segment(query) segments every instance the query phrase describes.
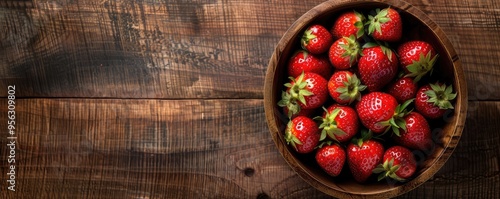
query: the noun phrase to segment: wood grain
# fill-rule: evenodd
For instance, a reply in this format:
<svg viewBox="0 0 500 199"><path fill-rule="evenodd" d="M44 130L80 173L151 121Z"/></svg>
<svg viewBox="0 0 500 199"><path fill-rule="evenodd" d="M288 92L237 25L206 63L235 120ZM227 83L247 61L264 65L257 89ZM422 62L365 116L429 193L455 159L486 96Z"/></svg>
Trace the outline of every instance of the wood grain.
<svg viewBox="0 0 500 199"><path fill-rule="evenodd" d="M4 191L0 193L12 196L51 198L55 197L86 198L158 198L173 197L186 198L204 196L211 198L243 198L268 196L272 198L302 198L306 196L323 199L324 194L314 189L297 176L284 161L270 138L264 119L263 100L138 100L60 99L18 99L17 119L18 123L18 184L19 190L15 193ZM495 128L500 112L500 102L471 102L465 129L461 141L445 166L431 180L400 198L442 197L446 198L483 196L487 198L499 197L495 185L500 184L499 156L500 136ZM5 160L8 152L2 147L1 158ZM0 145L5 146L8 140L1 138ZM6 120L6 116L2 113L0 120ZM3 166L1 172L6 173L7 169ZM5 129L6 125L1 123L0 128ZM3 98L0 104L6 104ZM6 109L1 107L1 113Z"/></svg>
<svg viewBox="0 0 500 199"><path fill-rule="evenodd" d="M91 97L138 98L262 98L263 77L268 59L281 34L300 12L283 4L282 12L268 12L269 7L252 1L242 2L231 2L223 1L201 2L174 1L170 2L150 1L145 2L127 1L102 1L78 1L63 4L56 1L49 5L34 4L33 9L0 11L7 19L3 25L7 27L4 31L8 41L15 41L1 46L3 56L0 62L1 71L5 71L4 78L11 79L10 83L25 88L18 97ZM253 15L257 12L267 13L264 15ZM18 38L20 33L27 38ZM266 18L275 18L271 22ZM276 16L265 16L272 13ZM19 40L24 42L14 43Z"/></svg>
<svg viewBox="0 0 500 199"><path fill-rule="evenodd" d="M144 197L163 198L173 196L184 198L197 197L205 195L227 198L238 195L244 197L270 191L273 185L293 174L277 153L274 145L269 139L266 125L263 119L262 100L176 100L172 101L152 100L130 100L20 99L17 103L17 157L19 188L17 193L21 196L33 196L39 193L46 197L57 192L62 196L73 198L80 195L82 191L92 191L84 194L90 197L119 198L135 198ZM7 159L8 151L2 149L2 158ZM8 141L3 137L0 145L5 146ZM6 115L2 113L1 120L7 120ZM1 124L1 129L6 129L6 124ZM2 107L2 112L7 111Z"/></svg>

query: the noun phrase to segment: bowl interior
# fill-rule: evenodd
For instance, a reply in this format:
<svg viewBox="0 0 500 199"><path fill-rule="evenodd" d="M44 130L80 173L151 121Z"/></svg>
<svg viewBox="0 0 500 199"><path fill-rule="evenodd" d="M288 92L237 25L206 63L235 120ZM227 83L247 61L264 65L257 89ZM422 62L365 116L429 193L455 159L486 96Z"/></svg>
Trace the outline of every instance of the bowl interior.
<svg viewBox="0 0 500 199"><path fill-rule="evenodd" d="M265 97L266 115L272 136L278 148L285 159L294 170L306 181L313 186L326 193L337 197L359 195L373 195L396 196L408 191L429 179L444 163L452 152L460 137L464 122L464 116L467 102L465 82L459 60L453 48L440 28L418 9L405 2L395 0L382 2L366 1L328 1L312 9L296 21L285 34L278 44L269 64L265 85ZM409 40L422 40L431 44L439 55L438 61L435 65L433 73L439 74L428 80L451 83L458 92L457 98L454 102L455 109L447 113L447 117L442 121L430 123L436 147L431 151L414 151L420 168L411 181L404 183L385 181L378 182L372 179L367 184L360 184L353 181L346 166L340 176L334 178L327 175L316 163L313 155L302 155L294 152L286 143L284 139L284 132L288 119L276 103L280 100L284 82L288 80L286 70L288 59L294 52L300 48L299 42L303 32L308 26L317 23L322 24L329 30L334 20L343 12L354 10L359 12L368 13L376 8L386 8L390 6L398 11L402 17L404 34L402 42Z"/></svg>

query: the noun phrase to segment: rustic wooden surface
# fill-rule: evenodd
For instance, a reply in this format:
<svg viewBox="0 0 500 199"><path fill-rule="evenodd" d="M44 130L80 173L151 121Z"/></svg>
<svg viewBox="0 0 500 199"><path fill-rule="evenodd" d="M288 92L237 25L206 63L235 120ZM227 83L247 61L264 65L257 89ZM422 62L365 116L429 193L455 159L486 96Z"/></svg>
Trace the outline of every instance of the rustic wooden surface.
<svg viewBox="0 0 500 199"><path fill-rule="evenodd" d="M279 154L269 134L265 120L262 91L267 64L276 44L288 27L306 11L322 2L318 0L301 1L297 0L274 1L254 0L229 1L213 0L117 0L44 0L18 1L0 1L0 142L0 198L324 198L328 196L311 187L295 174ZM469 100L468 117L461 141L447 163L432 179L399 198L500 198L500 45L500 4L494 0L429 1L409 0L411 4L424 11L444 30L460 55L468 83ZM7 85L16 85L16 192L7 190L8 167L7 100Z"/></svg>

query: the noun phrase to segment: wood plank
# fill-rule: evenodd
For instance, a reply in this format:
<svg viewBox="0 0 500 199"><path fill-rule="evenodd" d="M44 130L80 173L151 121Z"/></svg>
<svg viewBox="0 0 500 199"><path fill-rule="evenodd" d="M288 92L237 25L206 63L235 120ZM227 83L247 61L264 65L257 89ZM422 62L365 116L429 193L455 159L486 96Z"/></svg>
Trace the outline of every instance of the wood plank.
<svg viewBox="0 0 500 199"><path fill-rule="evenodd" d="M230 198L237 196L245 198L269 191L277 182L294 175L281 158L269 136L264 118L262 100L118 100L42 99L18 99L16 103L17 150L18 196L51 198L56 196L74 198L82 194L89 197L116 198L138 198L142 197L161 198L166 196L191 198L200 196ZM2 135L0 144L4 147L9 140ZM6 160L8 151L2 150L2 159ZM6 169L7 161L1 161L2 169ZM1 120L7 120L6 114L1 114ZM7 109L3 105L0 112L5 113ZM2 123L0 129L7 129L6 124ZM0 194L13 194L3 190ZM6 100L2 99L0 104L7 104Z"/></svg>
<svg viewBox="0 0 500 199"><path fill-rule="evenodd" d="M295 20L308 10L323 1L296 2L292 1L167 1L80 1L22 4L0 3L0 24L5 27L0 45L0 90L0 96L5 96L4 88L11 83L23 88L17 97L89 97L112 98L166 98L170 99L195 98L262 98L263 81L269 58L280 37ZM421 9L439 24L448 35L461 58L469 86L469 97L476 100L500 100L500 76L500 63L491 57L500 57L500 37L493 30L500 14L500 6L492 1L482 1L479 5L476 1L447 2L435 2L412 0L412 4ZM479 16L463 19L464 12L468 16ZM464 8L464 3L470 7Z"/></svg>
<svg viewBox="0 0 500 199"><path fill-rule="evenodd" d="M9 42L1 44L2 54L6 55L0 62L4 79L25 89L18 96L38 97L106 97L139 98L262 98L263 77L268 60L282 32L298 15L294 5L282 4L281 12L269 12L271 8L253 1L241 2L216 1L212 2L196 2L174 1L170 2L150 1L140 3L135 1L99 1L76 1L71 3L46 6L35 4L32 9L1 12L8 20L3 22L8 29ZM19 39L18 29L30 37ZM266 14L255 15L258 11ZM267 18L275 18L270 22Z"/></svg>
<svg viewBox="0 0 500 199"><path fill-rule="evenodd" d="M316 190L303 181L290 169L276 149L267 129L262 100L149 100L89 99L20 99L16 101L17 152L17 192L1 191L0 195L49 198L65 197L70 198L92 197L109 198L131 198L196 197L200 196L223 198L268 196L272 198L324 198L324 194ZM499 194L494 185L500 184L499 156L500 138L497 119L500 115L500 102L482 102L470 102L466 127L461 140L454 153L440 171L426 183L400 198L442 197L446 198L483 196L487 198L495 198ZM6 99L0 99L0 113L6 113ZM8 151L2 146L1 159L7 160ZM7 161L0 162L2 172L7 173ZM8 139L2 134L0 145L6 146ZM6 114L0 114L0 121L7 121ZM6 124L1 122L0 129L7 129Z"/></svg>

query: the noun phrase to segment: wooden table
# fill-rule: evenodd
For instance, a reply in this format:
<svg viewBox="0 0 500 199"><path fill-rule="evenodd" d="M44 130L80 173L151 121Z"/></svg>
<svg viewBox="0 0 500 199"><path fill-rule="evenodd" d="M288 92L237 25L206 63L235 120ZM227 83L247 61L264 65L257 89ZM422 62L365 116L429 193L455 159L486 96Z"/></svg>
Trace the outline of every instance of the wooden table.
<svg viewBox="0 0 500 199"><path fill-rule="evenodd" d="M270 198L323 198L327 196L311 187L293 172L276 149L267 127L263 105L263 84L268 61L276 44L290 25L310 8L320 4L321 0L292 0L276 1L254 0L237 1L205 0L188 1L182 0L161 1L153 0L46 0L18 1L8 0L0 2L0 127L1 176L0 189L1 198ZM400 198L500 198L500 33L500 4L494 0L429 1L409 0L411 4L421 9L442 27L460 55L468 83L469 106L468 117L461 141L450 159L433 178ZM8 135L8 99L9 85L15 85L15 130L13 135ZM9 191L7 179L15 176L15 192ZM15 175L9 175L11 165L15 166Z"/></svg>

